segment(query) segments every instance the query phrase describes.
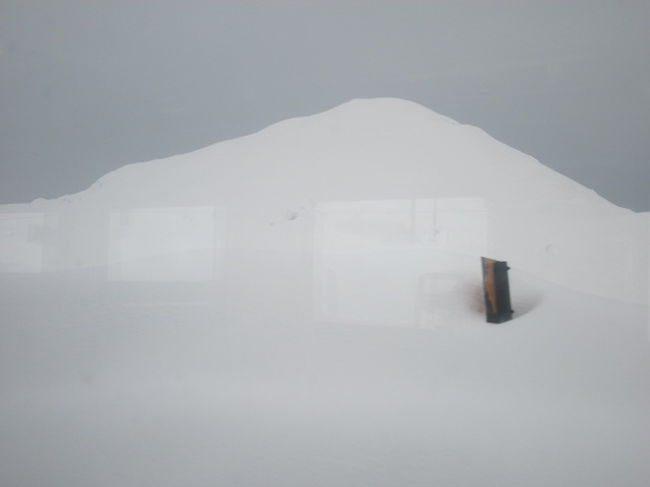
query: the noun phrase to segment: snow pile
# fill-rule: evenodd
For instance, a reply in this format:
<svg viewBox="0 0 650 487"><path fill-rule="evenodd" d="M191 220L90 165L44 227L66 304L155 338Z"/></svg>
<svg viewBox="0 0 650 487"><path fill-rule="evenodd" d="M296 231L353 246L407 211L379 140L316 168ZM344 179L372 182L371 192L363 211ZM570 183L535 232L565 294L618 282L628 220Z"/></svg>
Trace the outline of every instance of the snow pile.
<svg viewBox="0 0 650 487"><path fill-rule="evenodd" d="M397 299L394 308L377 313L411 322L404 315L424 312L418 304L434 289L447 289L450 297L477 284L479 255L508 260L512 267L561 285L602 296L638 302L647 301L648 253L647 226L640 215L615 206L591 191L496 140L479 129L457 123L415 103L396 99L354 100L326 112L275 124L253 135L220 143L191 153L124 167L103 177L86 191L54 200L2 207L0 214L0 272L25 273L100 268L99 279L114 281L220 282L246 291L230 299L242 302L242 309L284 302L274 313L282 315L286 306L315 299L315 315L325 319L377 321L350 308L358 282L394 280L396 288L411 295L419 288L419 298ZM386 298L378 287L367 299L377 301Z"/></svg>
<svg viewBox="0 0 650 487"><path fill-rule="evenodd" d="M107 175L86 191L55 200L4 206L0 214L0 485L131 486L390 486L403 485L645 487L650 477L648 307L623 300L645 302L649 217L616 207L586 189L472 127L463 126L410 102L385 99L354 101L318 115L282 122L253 135L164 160L131 165ZM515 321L497 326L484 324L479 258L481 254L510 261Z"/></svg>

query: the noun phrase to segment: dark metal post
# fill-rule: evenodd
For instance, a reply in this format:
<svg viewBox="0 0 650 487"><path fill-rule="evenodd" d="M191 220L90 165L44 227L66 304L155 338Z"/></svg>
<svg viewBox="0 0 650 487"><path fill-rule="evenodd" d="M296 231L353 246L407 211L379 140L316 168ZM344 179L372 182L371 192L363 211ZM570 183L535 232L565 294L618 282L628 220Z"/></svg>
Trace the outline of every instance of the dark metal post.
<svg viewBox="0 0 650 487"><path fill-rule="evenodd" d="M481 258L482 264L484 296L487 322L492 323L502 323L512 319L513 310L511 308L508 274L509 268L506 261L498 261L484 257Z"/></svg>

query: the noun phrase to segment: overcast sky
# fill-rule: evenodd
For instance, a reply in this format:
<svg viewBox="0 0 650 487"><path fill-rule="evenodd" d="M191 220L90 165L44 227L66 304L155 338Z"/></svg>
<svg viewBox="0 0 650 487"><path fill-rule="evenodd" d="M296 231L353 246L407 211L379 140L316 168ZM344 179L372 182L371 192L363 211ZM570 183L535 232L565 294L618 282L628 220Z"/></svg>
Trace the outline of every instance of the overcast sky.
<svg viewBox="0 0 650 487"><path fill-rule="evenodd" d="M479 126L497 138L595 190L617 204L637 210L650 210L650 2L646 0L515 0L357 1L27 0L0 0L0 202L22 202L79 191L107 172L126 164L186 152L218 141L254 132L269 124L290 117L318 112L356 97L396 96L416 101L462 122Z"/></svg>

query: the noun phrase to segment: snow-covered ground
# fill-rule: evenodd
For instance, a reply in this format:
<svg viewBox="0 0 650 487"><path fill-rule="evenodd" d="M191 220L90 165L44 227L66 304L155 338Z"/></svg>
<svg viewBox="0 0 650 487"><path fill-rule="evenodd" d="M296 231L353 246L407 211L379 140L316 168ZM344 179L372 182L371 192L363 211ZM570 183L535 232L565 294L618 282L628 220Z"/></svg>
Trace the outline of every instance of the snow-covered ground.
<svg viewBox="0 0 650 487"><path fill-rule="evenodd" d="M5 486L453 486L647 486L650 481L650 353L648 309L648 216L613 206L598 195L480 132L401 99L357 100L324 113L271 126L260 133L173 158L128 166L104 177L85 192L50 201L0 207L0 485ZM515 320L502 325L487 325L483 316L479 256L509 260Z"/></svg>

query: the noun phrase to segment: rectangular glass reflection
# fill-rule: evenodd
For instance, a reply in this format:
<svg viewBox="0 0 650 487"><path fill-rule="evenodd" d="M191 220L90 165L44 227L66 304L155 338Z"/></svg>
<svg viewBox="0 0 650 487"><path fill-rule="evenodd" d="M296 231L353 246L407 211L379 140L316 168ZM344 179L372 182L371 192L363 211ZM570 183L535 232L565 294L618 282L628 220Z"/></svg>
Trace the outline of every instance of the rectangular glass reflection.
<svg viewBox="0 0 650 487"><path fill-rule="evenodd" d="M172 282L206 281L215 280L221 272L221 258L223 249L225 210L212 207L173 207L171 208L142 208L111 211L109 219L108 279L112 281L153 281Z"/></svg>
<svg viewBox="0 0 650 487"><path fill-rule="evenodd" d="M319 205L316 213L315 302L317 320L353 323L360 322L406 325L429 323L440 317L439 303L463 300L462 289L470 276L478 278L478 265L475 257L486 251L488 222L485 202L480 198L443 198L437 199L364 201L354 202L327 202ZM465 306L464 301L458 307Z"/></svg>
<svg viewBox="0 0 650 487"><path fill-rule="evenodd" d="M52 246L50 241L53 234L53 230L56 226L56 216L37 212L2 212L0 216L0 272L9 273L39 273L46 270L50 252Z"/></svg>

